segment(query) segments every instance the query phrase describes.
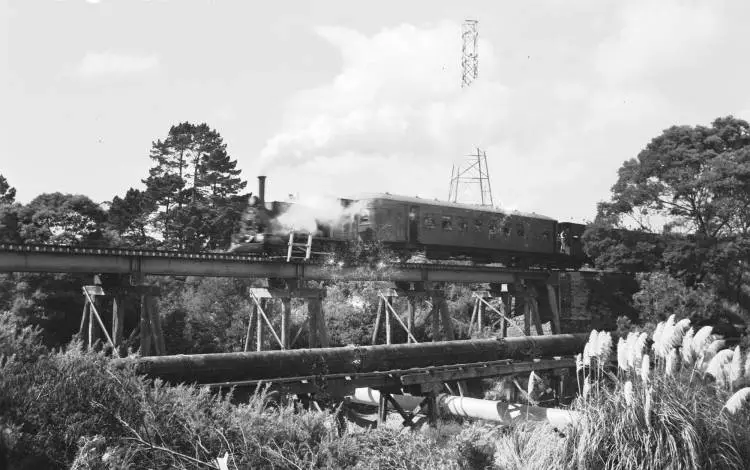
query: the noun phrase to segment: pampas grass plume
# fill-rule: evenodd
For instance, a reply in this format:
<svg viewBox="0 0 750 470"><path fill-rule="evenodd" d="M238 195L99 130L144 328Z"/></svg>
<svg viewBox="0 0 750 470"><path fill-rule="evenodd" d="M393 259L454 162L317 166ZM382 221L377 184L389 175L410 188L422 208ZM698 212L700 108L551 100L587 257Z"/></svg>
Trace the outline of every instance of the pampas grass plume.
<svg viewBox="0 0 750 470"><path fill-rule="evenodd" d="M539 379L537 375L536 375L534 371L532 371L529 376L528 382L527 385L527 397L530 402L535 399L531 396L534 394L537 380Z"/></svg>
<svg viewBox="0 0 750 470"><path fill-rule="evenodd" d="M609 332L601 331L598 336L596 357L598 357L599 363L603 365L607 363L611 355L612 349L612 337Z"/></svg>
<svg viewBox="0 0 750 470"><path fill-rule="evenodd" d="M734 393L725 404L724 408L728 411L730 415L733 415L739 411L748 400L750 397L750 387L745 387Z"/></svg>
<svg viewBox="0 0 750 470"><path fill-rule="evenodd" d="M730 388L733 390L738 387L743 376L742 357L742 352L740 346L736 346L732 356L732 360L729 365L728 376Z"/></svg>
<svg viewBox="0 0 750 470"><path fill-rule="evenodd" d="M679 358L676 349L672 347L667 355L666 363L665 368L665 372L667 376L673 376L677 371L679 363Z"/></svg>
<svg viewBox="0 0 750 470"><path fill-rule="evenodd" d="M674 328L673 328L671 337L666 345L668 347L679 347L682 343L684 337L689 330L691 330L690 325L690 319L684 318L675 324Z"/></svg>
<svg viewBox="0 0 750 470"><path fill-rule="evenodd" d="M641 368L640 373L641 371L641 378L644 383L648 382L650 378L650 359L648 354L644 354L642 357Z"/></svg>
<svg viewBox="0 0 750 470"><path fill-rule="evenodd" d="M663 322L659 322L656 327L652 335L652 339L654 344L653 346L654 348L659 344L665 327L665 323Z"/></svg>
<svg viewBox="0 0 750 470"><path fill-rule="evenodd" d="M695 330L691 328L687 332L682 339L682 344L680 349L680 353L683 363L688 366L692 366L695 360L695 355L692 342L695 334Z"/></svg>
<svg viewBox="0 0 750 470"><path fill-rule="evenodd" d="M628 356L627 341L622 338L619 338L617 346L617 354L618 368L627 373L628 367Z"/></svg>
<svg viewBox="0 0 750 470"><path fill-rule="evenodd" d="M692 349L696 356L701 354L706 346L709 342L709 337L711 336L713 329L711 326L705 326L698 330L695 334L692 341Z"/></svg>
<svg viewBox="0 0 750 470"><path fill-rule="evenodd" d="M588 376L586 376L584 380L583 392L583 397L586 398L589 394L591 387L591 382Z"/></svg>
<svg viewBox="0 0 750 470"><path fill-rule="evenodd" d="M643 357L643 353L648 335L645 332L640 334L633 344L633 348L630 352L631 356L630 362L635 370L641 366L641 361Z"/></svg>
<svg viewBox="0 0 750 470"><path fill-rule="evenodd" d="M726 344L726 340L715 340L709 344L703 351L702 358L704 362L710 362L717 353L724 348Z"/></svg>
<svg viewBox="0 0 750 470"><path fill-rule="evenodd" d="M724 349L715 354L709 363L704 374L709 374L715 378L720 385L724 385L726 381L726 372L725 367L732 359L733 351L728 349Z"/></svg>

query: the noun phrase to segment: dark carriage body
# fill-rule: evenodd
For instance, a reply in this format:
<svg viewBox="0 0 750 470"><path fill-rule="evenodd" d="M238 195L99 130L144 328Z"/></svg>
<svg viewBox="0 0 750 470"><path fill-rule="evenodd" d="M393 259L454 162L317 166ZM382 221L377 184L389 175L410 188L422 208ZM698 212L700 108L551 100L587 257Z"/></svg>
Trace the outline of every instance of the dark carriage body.
<svg viewBox="0 0 750 470"><path fill-rule="evenodd" d="M580 248L580 235L584 226L576 224L558 224L556 220L542 215L503 211L499 209L440 201L384 194L372 194L358 197L358 202L363 208L357 222L360 237L365 240L377 240L396 251L405 252L423 251L428 258L441 259L460 257L486 262L500 262L514 265L568 267L580 266L584 254ZM567 230L569 240L566 248L561 245L559 225Z"/></svg>
<svg viewBox="0 0 750 470"><path fill-rule="evenodd" d="M537 214L506 211L488 207L378 193L337 200L341 209L339 214L326 222L319 221L313 232L297 231L292 234L292 241L300 245L312 234L311 254L351 254L352 248L363 247L362 242L377 242L397 253L403 260L419 252L431 259L466 259L478 262L499 262L509 266L559 268L579 268L586 260L581 244L581 236L586 226L572 223L558 223L555 219ZM236 244L231 251L261 253L268 255L286 256L290 241L290 229L282 226L278 218L291 209L297 203L264 201L265 178L259 176L261 197L249 207L255 230Z"/></svg>

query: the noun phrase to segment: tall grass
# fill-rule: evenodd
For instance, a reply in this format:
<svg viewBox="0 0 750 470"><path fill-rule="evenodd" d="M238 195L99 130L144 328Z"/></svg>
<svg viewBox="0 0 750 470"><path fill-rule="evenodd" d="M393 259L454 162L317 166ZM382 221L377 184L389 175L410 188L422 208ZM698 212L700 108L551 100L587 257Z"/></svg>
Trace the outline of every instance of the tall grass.
<svg viewBox="0 0 750 470"><path fill-rule="evenodd" d="M726 343L710 333L710 329L692 330L687 319L676 322L674 316L658 325L651 338L644 334L633 333L619 341L616 349L617 367L610 367L609 355L614 352L609 333L593 332L582 354L577 358L580 395L572 405L581 418L563 433L546 427L518 428L497 443L496 463L500 468L549 469L743 469L750 468L750 415L746 401L750 396L750 375L745 374L748 362L739 348L723 349Z"/></svg>

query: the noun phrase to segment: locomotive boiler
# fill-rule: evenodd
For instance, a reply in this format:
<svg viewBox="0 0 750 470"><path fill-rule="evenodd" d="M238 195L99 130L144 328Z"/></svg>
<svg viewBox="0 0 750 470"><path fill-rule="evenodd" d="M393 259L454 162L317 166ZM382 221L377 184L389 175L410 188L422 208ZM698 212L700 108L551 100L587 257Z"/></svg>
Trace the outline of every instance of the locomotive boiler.
<svg viewBox="0 0 750 470"><path fill-rule="evenodd" d="M335 209L329 208L322 213L312 208L306 209L303 204L265 201L265 177L260 176L258 196L252 200L246 217L250 230L234 244L233 251L246 251L272 256L286 256L290 260L292 253L305 254L304 259L339 255L359 246L376 244L394 254L403 261L415 255L432 260L464 259L479 263L499 263L516 267L578 268L587 261L581 245L581 238L585 225L557 221L552 218L532 213L511 212L488 207L380 193L337 199ZM287 217L291 213L308 214L315 219L315 223L298 225Z"/></svg>

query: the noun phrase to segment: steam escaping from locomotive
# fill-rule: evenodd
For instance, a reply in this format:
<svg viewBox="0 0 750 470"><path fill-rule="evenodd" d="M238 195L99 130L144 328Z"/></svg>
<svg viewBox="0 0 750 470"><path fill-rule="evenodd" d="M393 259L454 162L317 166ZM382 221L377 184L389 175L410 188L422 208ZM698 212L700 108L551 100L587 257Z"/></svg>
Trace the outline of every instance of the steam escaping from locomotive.
<svg viewBox="0 0 750 470"><path fill-rule="evenodd" d="M267 234L285 236L292 232L310 233L316 236L323 235L326 227L339 226L359 213L362 205L351 201L330 196L310 194L284 202L266 200L266 176L258 176L258 188L255 200L251 200L249 209L251 218L259 216L266 221L263 228Z"/></svg>
<svg viewBox="0 0 750 470"><path fill-rule="evenodd" d="M357 203L346 205L343 200L333 197L317 195L306 195L296 200L283 212L275 219L272 229L274 233L281 234L292 232L301 232L319 234L320 226L337 226L358 213L361 205Z"/></svg>

